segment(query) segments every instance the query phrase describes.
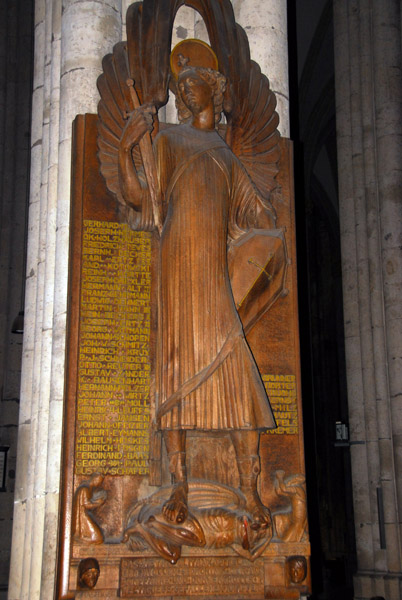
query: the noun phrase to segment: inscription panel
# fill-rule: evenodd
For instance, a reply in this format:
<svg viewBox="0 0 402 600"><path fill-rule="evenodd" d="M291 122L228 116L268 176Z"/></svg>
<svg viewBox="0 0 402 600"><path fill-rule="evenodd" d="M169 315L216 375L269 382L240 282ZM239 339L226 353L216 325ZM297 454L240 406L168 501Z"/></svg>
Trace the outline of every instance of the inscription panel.
<svg viewBox="0 0 402 600"><path fill-rule="evenodd" d="M120 596L124 598L173 596L205 596L209 595L241 598L264 597L264 570L262 561L251 563L243 559L218 557L204 558L200 557L196 559L183 558L175 565L171 565L162 559L134 558L121 559L121 583Z"/></svg>
<svg viewBox="0 0 402 600"><path fill-rule="evenodd" d="M137 474L144 475L148 473L149 442L150 347L151 239L149 232L132 232L126 224L85 220L83 226L82 277L81 288L78 381L75 468L76 474L87 475L95 472L123 475Z"/></svg>
<svg viewBox="0 0 402 600"><path fill-rule="evenodd" d="M263 381L266 389L277 424L277 428L273 430L268 430L267 433L271 435L282 435L284 434L293 435L298 433L298 413L297 408L296 377L293 375L279 375L267 374L262 376Z"/></svg>

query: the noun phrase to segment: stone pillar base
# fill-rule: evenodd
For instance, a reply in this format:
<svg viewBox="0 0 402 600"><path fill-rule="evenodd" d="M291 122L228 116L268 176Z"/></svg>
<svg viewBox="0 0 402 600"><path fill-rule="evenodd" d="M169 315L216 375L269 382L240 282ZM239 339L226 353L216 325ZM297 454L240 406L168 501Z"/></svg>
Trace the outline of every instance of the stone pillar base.
<svg viewBox="0 0 402 600"><path fill-rule="evenodd" d="M402 597L402 573L395 573L395 574L376 572L364 572L358 572L354 577L354 600L369 600L374 597L379 596L387 600L400 600Z"/></svg>

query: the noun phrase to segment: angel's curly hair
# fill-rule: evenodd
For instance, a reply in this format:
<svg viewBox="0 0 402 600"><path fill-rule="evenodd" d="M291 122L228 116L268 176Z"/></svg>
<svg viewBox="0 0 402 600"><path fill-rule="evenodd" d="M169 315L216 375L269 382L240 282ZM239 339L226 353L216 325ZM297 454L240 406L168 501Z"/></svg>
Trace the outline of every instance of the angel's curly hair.
<svg viewBox="0 0 402 600"><path fill-rule="evenodd" d="M209 68L201 67L192 67L188 66L183 68L180 72L180 76L188 71L194 70L213 90L213 97L215 120L215 126L220 122L223 106L223 96L226 89L227 81L226 77L217 71ZM175 98L176 108L178 112L178 118L180 123L186 123L190 121L192 117L191 111L187 108L182 99L177 85L176 83Z"/></svg>

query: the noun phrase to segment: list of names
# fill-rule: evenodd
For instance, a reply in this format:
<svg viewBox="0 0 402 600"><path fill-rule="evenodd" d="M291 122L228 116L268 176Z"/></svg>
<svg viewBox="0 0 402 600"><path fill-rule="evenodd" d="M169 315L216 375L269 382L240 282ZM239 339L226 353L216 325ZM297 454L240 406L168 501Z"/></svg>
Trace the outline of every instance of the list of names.
<svg viewBox="0 0 402 600"><path fill-rule="evenodd" d="M148 232L132 232L126 224L84 220L80 313L78 394L77 401L75 469L77 474L88 475L95 472L112 475L144 475L148 473L150 404L149 400L151 367L150 358L151 266L151 237Z"/></svg>
<svg viewBox="0 0 402 600"><path fill-rule="evenodd" d="M296 377L293 375L280 375L266 374L268 375L261 375L267 392L277 425L277 429L269 430L266 432L274 435L287 434L298 434L298 417L296 387Z"/></svg>

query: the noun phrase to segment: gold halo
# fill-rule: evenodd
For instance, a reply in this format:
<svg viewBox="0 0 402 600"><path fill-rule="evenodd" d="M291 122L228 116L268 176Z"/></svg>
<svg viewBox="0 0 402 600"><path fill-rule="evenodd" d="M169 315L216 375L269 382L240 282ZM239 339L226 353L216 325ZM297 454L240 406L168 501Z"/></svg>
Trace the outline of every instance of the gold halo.
<svg viewBox="0 0 402 600"><path fill-rule="evenodd" d="M179 74L184 65L180 65L180 57L184 57L187 61L186 66L191 67L200 67L209 68L214 70L218 70L218 60L212 48L206 43L198 39L187 39L178 43L171 52L170 59L170 64L171 70L175 79L178 79Z"/></svg>

